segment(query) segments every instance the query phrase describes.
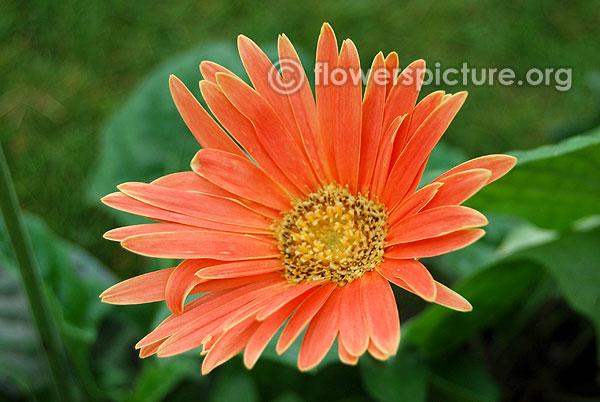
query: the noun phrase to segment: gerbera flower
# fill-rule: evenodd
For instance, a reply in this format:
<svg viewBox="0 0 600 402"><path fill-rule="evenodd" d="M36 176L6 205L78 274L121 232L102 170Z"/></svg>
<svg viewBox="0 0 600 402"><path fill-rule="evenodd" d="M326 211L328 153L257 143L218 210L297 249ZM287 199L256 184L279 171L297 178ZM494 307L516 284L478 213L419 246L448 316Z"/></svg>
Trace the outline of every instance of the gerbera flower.
<svg viewBox="0 0 600 402"><path fill-rule="evenodd" d="M113 229L104 235L136 253L152 257L184 260L178 266L141 275L113 286L100 296L105 303L130 304L164 301L173 313L137 344L141 356L170 356L203 346L203 374L243 351L245 365L251 369L273 336L282 328L275 350L282 354L305 330L299 352L298 367L304 371L317 366L337 339L340 361L353 365L366 352L383 361L396 353L400 338L398 311L390 282L429 301L460 311L471 311L471 305L461 296L436 281L418 259L435 256L465 247L483 236L487 219L479 212L459 205L476 192L508 172L515 165L515 157L494 154L465 162L417 190L429 155L466 98L466 92L450 95L438 90L417 102L425 65L422 59L411 64L394 80L377 80L377 71L395 79L398 61L397 53L375 55L363 97L361 84L353 81L321 83L318 76L314 97L303 69L285 69L273 79L274 65L254 42L240 35L239 52L252 86L216 63L203 62L200 67L204 80L200 81L200 90L218 125L176 76L169 79L172 96L181 116L202 147L191 162L192 171L173 173L150 183L126 183L102 200L109 206L160 222ZM350 75L360 69L359 57L352 40L344 41L339 51L333 30L325 23L317 44L317 62ZM286 35L278 40L279 58L289 64L301 66L297 55ZM191 294L202 295L185 303ZM281 86L295 89L282 93Z"/></svg>

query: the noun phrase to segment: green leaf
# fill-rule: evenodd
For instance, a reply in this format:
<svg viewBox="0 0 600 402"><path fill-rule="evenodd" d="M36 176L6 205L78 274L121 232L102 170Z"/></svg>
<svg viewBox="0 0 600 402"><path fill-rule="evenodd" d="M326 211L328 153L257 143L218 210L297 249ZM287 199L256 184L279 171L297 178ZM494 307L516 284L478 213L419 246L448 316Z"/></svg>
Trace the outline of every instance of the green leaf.
<svg viewBox="0 0 600 402"><path fill-rule="evenodd" d="M59 238L38 218L26 215L26 224L37 262L52 304L73 361L89 393L96 393L100 390L95 385L90 364L91 347L96 340L98 325L112 307L99 303L98 294L115 281L114 276L98 261L84 250ZM18 277L6 232L2 231L0 235L0 263L5 269L0 280L0 286L10 286L11 292L1 292L2 305L11 306L12 322L1 322L4 317L0 312L0 326L4 328L12 328L12 331L2 331L0 338L0 347L0 353L8 353L15 358L15 367L19 365L24 370L9 370L6 375L15 376L15 384L27 384L28 388L38 389L46 379L44 372L38 372L39 366L27 363L33 352L38 359L41 354L39 348L37 334L33 325L28 305ZM8 338L17 336L17 330L24 331L12 341ZM21 380L20 376L26 372L28 378ZM2 358L2 362L9 361Z"/></svg>
<svg viewBox="0 0 600 402"><path fill-rule="evenodd" d="M552 229L564 229L570 227L574 221L584 217L600 214L600 128L588 134L571 138L560 143L543 147L530 151L511 153L519 159L517 166L505 177L484 189L469 201L468 205L480 210L517 215L526 219L540 227Z"/></svg>
<svg viewBox="0 0 600 402"><path fill-rule="evenodd" d="M487 326L495 324L498 319L515 307L519 302L537 282L543 272L538 265L529 261L511 258L492 265L471 275L453 288L473 304L473 311L468 313L458 312L436 305L432 305L412 321L409 330L405 331L404 340L417 346L429 355L435 355L447 352L461 345L463 341Z"/></svg>
<svg viewBox="0 0 600 402"><path fill-rule="evenodd" d="M600 255L600 229L596 229L589 232L579 232L567 233L559 240L524 251L522 254L544 266L549 274L555 281L567 301L573 309L586 316L594 323L597 333L600 334L600 271L599 267Z"/></svg>
<svg viewBox="0 0 600 402"><path fill-rule="evenodd" d="M364 386L371 395L378 400L388 402L420 402L426 400L427 392L427 386L430 373L426 365L420 358L416 351L401 347L397 355L393 358L384 362L378 361L368 356L363 357L360 361L359 366Z"/></svg>
<svg viewBox="0 0 600 402"><path fill-rule="evenodd" d="M431 399L458 402L494 402L499 400L500 392L498 386L485 367L471 356L461 353L457 353L447 358L438 360L433 363L433 372L431 377L431 381L433 388Z"/></svg>
<svg viewBox="0 0 600 402"><path fill-rule="evenodd" d="M258 392L251 376L245 369L239 369L237 365L230 364L225 366L220 372L213 391L210 396L209 402L218 402L241 401L254 402L259 400L258 396Z"/></svg>

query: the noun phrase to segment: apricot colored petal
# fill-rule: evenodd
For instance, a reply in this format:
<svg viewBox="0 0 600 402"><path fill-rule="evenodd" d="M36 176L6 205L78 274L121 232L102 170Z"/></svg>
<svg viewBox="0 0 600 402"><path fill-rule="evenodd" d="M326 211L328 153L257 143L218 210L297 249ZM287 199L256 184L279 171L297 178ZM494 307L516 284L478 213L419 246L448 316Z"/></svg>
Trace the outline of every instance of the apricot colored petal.
<svg viewBox="0 0 600 402"><path fill-rule="evenodd" d="M407 131L403 135L402 141L395 141L392 157L393 164L401 154L404 148L414 135L416 131L427 117L440 105L443 100L445 94L444 91L437 91L428 95L420 101L410 115L410 119L407 120Z"/></svg>
<svg viewBox="0 0 600 402"><path fill-rule="evenodd" d="M515 166L517 162L517 158L509 155L499 154L494 154L480 157L470 160L458 166L451 169L433 181L442 181L449 176L459 172L475 169L486 169L491 171L492 173L491 177L487 181L486 185L491 183L503 176Z"/></svg>
<svg viewBox="0 0 600 402"><path fill-rule="evenodd" d="M395 82L397 75L398 71L399 61L398 54L395 52L391 52L386 56L385 61L385 67L388 72L389 79L386 85L386 100L389 95L396 81Z"/></svg>
<svg viewBox="0 0 600 402"><path fill-rule="evenodd" d="M301 135L304 146L317 175L319 181L325 180L327 176L323 164L326 158L320 146L319 133L316 106L312 91L302 64L290 40L284 35L280 35L278 39L278 49L281 71L285 88L289 88L287 92L287 96L290 102L294 117Z"/></svg>
<svg viewBox="0 0 600 402"><path fill-rule="evenodd" d="M311 167L303 152L287 130L271 106L254 90L238 78L225 74L217 74L217 82L231 103L247 118L252 122L259 140L267 153L292 182L297 184L302 191L310 192L316 188L316 180Z"/></svg>
<svg viewBox="0 0 600 402"><path fill-rule="evenodd" d="M201 270L197 274L198 277L206 279L218 279L233 278L268 273L282 270L283 266L280 259L267 259L263 260L242 261L217 265L218 266L210 266Z"/></svg>
<svg viewBox="0 0 600 402"><path fill-rule="evenodd" d="M463 297L454 291L440 283L436 281L437 293L435 302L441 305L458 311L467 312L472 310L472 305Z"/></svg>
<svg viewBox="0 0 600 402"><path fill-rule="evenodd" d="M164 187L150 184L133 182L119 185L118 188L127 195L150 205L167 210L212 221L221 222L228 224L265 229L263 230L270 233L271 219L252 210L240 202L233 199Z"/></svg>
<svg viewBox="0 0 600 402"><path fill-rule="evenodd" d="M474 169L449 175L441 180L444 184L440 187L437 193L431 201L426 207L426 209L449 205L459 205L469 198L478 191L485 186L491 176L491 171L484 169Z"/></svg>
<svg viewBox="0 0 600 402"><path fill-rule="evenodd" d="M210 373L216 367L232 358L243 350L251 337L258 327L259 323L252 319L248 319L237 326L224 333L211 347L202 364L202 375Z"/></svg>
<svg viewBox="0 0 600 402"><path fill-rule="evenodd" d="M385 353L379 348L377 346L373 341L371 339L368 347L368 351L371 356L378 360L383 361L387 360L390 356L390 355Z"/></svg>
<svg viewBox="0 0 600 402"><path fill-rule="evenodd" d="M384 131L388 127L397 116L404 116L411 112L415 106L421 86L425 69L425 60L417 60L406 67L399 76L395 84L391 89L386 102L384 114L383 125Z"/></svg>
<svg viewBox="0 0 600 402"><path fill-rule="evenodd" d="M334 135L331 134L336 132L336 107L337 97L336 90L331 82L331 71L337 68L338 58L338 52L337 41L333 30L329 24L324 23L321 29L317 45L315 75L315 93L318 119L320 131L319 136L323 151L326 156L328 180L330 182L339 182L335 156Z"/></svg>
<svg viewBox="0 0 600 402"><path fill-rule="evenodd" d="M393 227L400 221L407 217L415 214L422 210L433 198L442 184L436 182L425 186L407 198L394 209L390 212L388 222L389 227Z"/></svg>
<svg viewBox="0 0 600 402"><path fill-rule="evenodd" d="M298 296L306 294L314 288L321 285L321 282L307 282L294 285L290 285L283 291L269 300L269 302L257 315L257 320L264 320L288 302Z"/></svg>
<svg viewBox="0 0 600 402"><path fill-rule="evenodd" d="M369 329L370 338L377 347L384 353L388 355L392 355L396 353L400 339L400 326L398 312L393 292L387 280L376 272L372 271L364 274L360 280L361 284L361 298L363 305L363 310L365 317L365 321Z"/></svg>
<svg viewBox="0 0 600 402"><path fill-rule="evenodd" d="M179 232L146 234L133 236L125 239L120 243L123 247L135 253L151 257L184 259L191 258L210 258L225 261L248 260L279 256L279 252L274 242L265 240L249 235L212 231L195 231L193 232Z"/></svg>
<svg viewBox="0 0 600 402"><path fill-rule="evenodd" d="M381 198L388 206L392 207L402 200L410 189L414 182L424 163L428 158L433 148L437 143L464 102L466 96L466 92L456 94L436 108L419 128L395 163L390 172L386 187Z"/></svg>
<svg viewBox="0 0 600 402"><path fill-rule="evenodd" d="M243 152L227 134L220 127L210 116L186 87L177 77L171 75L169 81L170 88L172 97L181 116L194 136L204 148L213 148L236 154L240 156L244 156Z"/></svg>
<svg viewBox="0 0 600 402"><path fill-rule="evenodd" d="M167 306L172 313L179 314L183 313L185 300L195 285L202 280L194 274L203 268L217 263L211 260L191 260L185 260L176 267L171 274L166 285L165 294L165 299Z"/></svg>
<svg viewBox="0 0 600 402"><path fill-rule="evenodd" d="M163 222L177 223L193 227L189 229L189 232L196 231L204 231L208 229L231 232L258 234L264 234L266 229L260 228L253 228L245 226L233 225L183 214L155 207L121 193L112 193L100 199L103 203L115 209L131 213L148 218Z"/></svg>
<svg viewBox="0 0 600 402"><path fill-rule="evenodd" d="M362 107L361 151L360 159L359 178L360 192L365 195L370 189L370 185L374 170L382 134L383 111L384 111L386 92L386 80L382 79L383 71L389 74L385 68L385 61L381 52L376 55L373 61L366 87Z"/></svg>
<svg viewBox="0 0 600 402"><path fill-rule="evenodd" d="M223 188L237 195L280 210L286 210L290 208L291 202L290 196L257 166L247 160L228 153L212 150L200 150L192 161L192 168L199 174Z"/></svg>
<svg viewBox="0 0 600 402"><path fill-rule="evenodd" d="M341 290L338 286L332 293L311 321L304 336L300 349L298 357L298 368L302 371L307 371L315 367L322 361L334 342L338 332L339 310L339 306L341 294Z"/></svg>
<svg viewBox="0 0 600 402"><path fill-rule="evenodd" d="M355 366L358 362L358 356L352 355L346 348L343 343L338 341L338 355L339 357L341 362L345 364ZM367 340L368 342L368 337Z"/></svg>
<svg viewBox="0 0 600 402"><path fill-rule="evenodd" d="M425 258L432 257L448 253L465 247L473 243L482 237L486 232L481 229L463 229L440 236L411 242L393 245L385 252L385 257L395 259L418 258Z"/></svg>
<svg viewBox="0 0 600 402"><path fill-rule="evenodd" d="M276 350L278 354L284 353L300 335L304 329L323 306L337 286L335 283L329 283L320 287L310 294L298 308L294 314L290 319L284 328L279 338L276 346Z"/></svg>
<svg viewBox="0 0 600 402"><path fill-rule="evenodd" d="M411 216L401 221L390 229L386 241L388 245L411 242L415 241L444 235L458 230L472 228L486 225L488 222L484 215L473 209L462 206L445 206L427 210Z"/></svg>
<svg viewBox="0 0 600 402"><path fill-rule="evenodd" d="M300 149L304 152L304 144L294 116L290 102L285 92L279 90L276 84L277 80L281 80L281 76L270 60L257 44L247 37L243 35L238 35L238 48L241 60L252 83L254 88L260 95L272 108ZM217 75L217 83L219 79Z"/></svg>
<svg viewBox="0 0 600 402"><path fill-rule="evenodd" d="M301 193L297 186L291 182L288 178L265 150L258 137L252 122L237 110L221 90L217 84L206 81L200 81L200 87L201 91L211 111L229 132L243 147L266 173L289 192L295 196L299 196Z"/></svg>
<svg viewBox="0 0 600 402"><path fill-rule="evenodd" d="M133 304L139 304L165 300L165 288L168 280L174 268L169 268L147 273L126 280L112 286L103 292L100 296L102 302L112 304L126 305Z"/></svg>
<svg viewBox="0 0 600 402"><path fill-rule="evenodd" d="M377 267L377 271L385 278L395 284L395 279L399 279L412 289L413 292L427 301L431 301L435 300L436 294L436 289L435 282L429 271L420 262L413 259L398 260L390 259L386 259Z"/></svg>
<svg viewBox="0 0 600 402"><path fill-rule="evenodd" d="M258 274L247 276L231 278L215 279L204 279L193 288L190 294L194 294L218 291L235 288L249 284L266 280L281 279L281 274L274 272L270 272L268 273Z"/></svg>
<svg viewBox="0 0 600 402"><path fill-rule="evenodd" d="M251 337L246 347L243 358L245 366L249 369L253 367L271 339L303 300L303 296L299 296L286 304L263 321L261 323L257 330Z"/></svg>
<svg viewBox="0 0 600 402"><path fill-rule="evenodd" d="M107 231L103 236L106 239L114 241L121 241L128 237L141 234L169 232L184 231L192 231L196 229L192 226L173 223L155 223L151 224L144 224L121 227Z"/></svg>
<svg viewBox="0 0 600 402"><path fill-rule="evenodd" d="M354 280L343 287L343 290L340 303L339 334L339 345L343 344L345 350L351 355L358 356L362 355L367 349L369 341L369 335L364 316L361 295L361 289L360 280Z"/></svg>
<svg viewBox="0 0 600 402"><path fill-rule="evenodd" d="M185 305L183 314L178 315L174 314L168 317L151 332L136 344L136 348L140 348L169 337L176 333L189 329L195 330L215 321L217 319L224 316L223 321L226 319L226 315L252 301L266 288L270 286L274 286L282 282L283 278L279 277L255 282L232 289L217 291L209 293L198 298ZM170 341L171 345L175 342Z"/></svg>
<svg viewBox="0 0 600 402"><path fill-rule="evenodd" d="M214 62L208 61L202 61L200 64L200 71L204 79L208 81L216 84L216 73L224 73L232 75L236 75L226 68Z"/></svg>
<svg viewBox="0 0 600 402"><path fill-rule="evenodd" d="M372 179L371 188L373 194L379 196L383 191L385 185L395 139L397 133L404 120L404 116L398 116L389 126L382 138L380 143L375 167Z"/></svg>
<svg viewBox="0 0 600 402"><path fill-rule="evenodd" d="M350 192L355 193L358 187L361 142L362 110L362 79L360 67L360 62L357 50L353 42L347 38L342 44L337 68L345 72L347 79L340 85L335 85L336 95L336 113L334 117L337 121L335 127L334 148L340 184L349 186Z"/></svg>

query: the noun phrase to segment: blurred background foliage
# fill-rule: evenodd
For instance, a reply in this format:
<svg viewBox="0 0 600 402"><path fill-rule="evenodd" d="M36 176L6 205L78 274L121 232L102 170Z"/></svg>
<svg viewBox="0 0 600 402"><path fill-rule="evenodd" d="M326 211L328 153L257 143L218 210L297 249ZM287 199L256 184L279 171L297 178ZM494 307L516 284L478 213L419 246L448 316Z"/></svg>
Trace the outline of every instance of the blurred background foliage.
<svg viewBox="0 0 600 402"><path fill-rule="evenodd" d="M593 0L508 2L482 1L310 1L294 2L214 1L132 2L26 1L4 0L0 17L0 133L32 238L37 257L76 370L81 400L168 401L195 399L214 401L357 401L368 400L391 401L585 401L600 400L597 335L600 330L600 130L600 6ZM299 49L306 67L312 63L321 22L330 21L340 39L353 38L367 67L378 50L399 52L401 66L421 57L431 66L458 67L464 60L477 67L510 67L523 76L529 67L573 68L573 88L563 93L550 86L426 86L422 92L470 90L470 97L431 159L427 177L477 155L521 149L516 170L469 202L490 216L487 236L470 248L426 261L436 277L463 293L476 308L467 315L428 305L410 294L396 292L404 333L398 357L384 364L363 356L357 368L342 366L333 355L316 373L300 374L294 367L294 353L278 358L272 350L248 373L237 359L204 378L199 375L201 359L195 352L177 358L138 360L132 345L168 313L155 305L113 308L99 303L96 295L116 281L169 263L136 257L100 237L105 231L134 219L101 206L98 200L122 181L149 180L174 170L187 169L197 146L177 114L168 92L167 75L176 73L198 97L198 63L203 60L215 60L242 74L235 48L236 34L245 33L273 55L277 34L284 31ZM49 379L4 230L0 242L0 398L12 400L48 399Z"/></svg>

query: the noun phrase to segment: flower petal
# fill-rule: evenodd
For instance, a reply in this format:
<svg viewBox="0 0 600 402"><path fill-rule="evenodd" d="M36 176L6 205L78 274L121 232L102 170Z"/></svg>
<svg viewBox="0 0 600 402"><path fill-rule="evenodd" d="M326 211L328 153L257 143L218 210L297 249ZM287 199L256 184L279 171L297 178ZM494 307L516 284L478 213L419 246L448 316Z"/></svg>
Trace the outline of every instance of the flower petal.
<svg viewBox="0 0 600 402"><path fill-rule="evenodd" d="M169 79L169 83L172 96L176 106L181 116L192 133L204 148L213 148L236 154L243 157L244 153L227 134L220 127L209 115L185 86L177 77L171 75Z"/></svg>
<svg viewBox="0 0 600 402"><path fill-rule="evenodd" d="M368 347L368 351L371 355L373 357L378 360L383 361L387 360L390 356L390 355L385 353L380 349L376 346L372 339L371 339Z"/></svg>
<svg viewBox="0 0 600 402"><path fill-rule="evenodd" d="M103 203L115 209L135 214L144 217L164 222L179 223L184 225L193 226L189 231L205 231L206 229L242 233L265 234L265 229L259 228L253 228L245 226L233 225L200 218L158 208L140 201L121 193L112 193L100 199Z"/></svg>
<svg viewBox="0 0 600 402"><path fill-rule="evenodd" d="M385 67L388 72L390 78L387 83L386 88L386 100L389 95L394 85L397 81L396 80L398 74L398 70L399 60L397 52L391 52L386 56L385 61Z"/></svg>
<svg viewBox="0 0 600 402"><path fill-rule="evenodd" d="M423 78L425 71L425 61L421 59L413 62L404 69L391 89L386 102L384 114L383 125L385 131L396 117L406 115L412 111L415 105L420 91Z"/></svg>
<svg viewBox="0 0 600 402"><path fill-rule="evenodd" d="M287 289L270 299L268 304L257 315L257 319L260 321L264 320L288 302L298 296L306 294L314 288L320 285L322 281L317 281L315 282L307 282L295 285L290 285Z"/></svg>
<svg viewBox="0 0 600 402"><path fill-rule="evenodd" d="M357 356L350 354L346 348L343 343L338 341L338 354L341 362L345 364L355 366L358 362L358 356ZM368 342L368 337L367 340Z"/></svg>
<svg viewBox="0 0 600 402"><path fill-rule="evenodd" d="M370 337L373 342L382 353L389 355L393 355L396 353L400 339L400 326L397 306L393 292L387 280L378 273L372 271L364 274L360 280L361 284L361 298L366 322L369 329Z"/></svg>
<svg viewBox="0 0 600 402"><path fill-rule="evenodd" d="M263 147L273 160L292 182L297 184L301 191L310 192L315 189L317 182L309 162L307 161L303 152L279 118L271 106L255 91L241 80L230 75L219 73L217 77L217 82L231 103L247 118L253 123L258 137Z"/></svg>
<svg viewBox="0 0 600 402"><path fill-rule="evenodd" d="M202 61L200 64L200 71L204 79L216 84L216 73L224 73L232 75L236 75L226 68L216 63L209 61Z"/></svg>
<svg viewBox="0 0 600 402"><path fill-rule="evenodd" d="M233 289L211 292L196 299L185 305L184 313L179 315L173 314L168 317L151 332L136 344L136 348L140 348L172 336L174 334L180 332L183 336L183 331L187 329L197 330L203 326L213 322L218 318L225 316L224 321L227 314L243 306L257 297L266 287L275 286L283 280L282 278L272 279L258 281ZM173 340L169 340L170 344L174 344Z"/></svg>
<svg viewBox="0 0 600 402"><path fill-rule="evenodd" d="M291 202L290 196L257 166L248 161L234 155L212 150L202 150L197 153L192 162L192 168L199 174L223 188L235 194L280 210L286 210L290 208Z"/></svg>
<svg viewBox="0 0 600 402"><path fill-rule="evenodd" d="M278 271L280 271L284 268L280 259L265 259L263 260L239 261L237 262L222 264L214 266L210 266L201 270L197 274L198 277L206 279L218 279L242 277Z"/></svg>
<svg viewBox="0 0 600 402"><path fill-rule="evenodd" d="M326 165L329 182L338 182L338 178L336 161L335 157L334 136L336 121L336 90L330 82L331 80L330 74L333 69L337 68L338 58L338 52L337 41L333 30L329 24L324 23L321 29L317 46L315 72L315 94L320 132L321 146L326 157Z"/></svg>
<svg viewBox="0 0 600 402"><path fill-rule="evenodd" d="M386 240L388 245L410 242L439 236L463 229L473 228L486 225L488 222L484 215L473 209L462 206L443 206L424 211L406 218L398 223L389 230L388 238Z"/></svg>
<svg viewBox="0 0 600 402"><path fill-rule="evenodd" d="M405 119L405 116L399 116L395 119L394 119L385 132L381 140L378 151L377 159L372 179L371 187L373 194L379 196L383 191L385 185L395 139L398 132Z"/></svg>
<svg viewBox="0 0 600 402"><path fill-rule="evenodd" d="M245 366L249 369L253 367L271 339L303 300L304 300L304 296L299 296L286 304L270 316L260 323L260 325L256 331L251 337L246 347L243 358Z"/></svg>
<svg viewBox="0 0 600 402"><path fill-rule="evenodd" d="M294 314L290 319L284 328L279 338L276 346L276 350L278 354L284 353L298 337L311 320L323 306L337 286L335 283L328 283L320 287L310 294L298 308Z"/></svg>
<svg viewBox="0 0 600 402"><path fill-rule="evenodd" d="M374 170L382 134L383 111L384 111L386 92L386 80L382 79L383 71L388 74L387 81L392 81L391 75L385 68L385 63L382 52L379 52L374 59L371 67L362 105L361 153L360 158L359 178L360 190L362 194L366 194L370 189L370 185Z"/></svg>
<svg viewBox="0 0 600 402"><path fill-rule="evenodd" d="M470 303L460 295L442 284L436 281L437 293L435 302L446 307L459 311L466 312L471 311L472 307Z"/></svg>
<svg viewBox="0 0 600 402"><path fill-rule="evenodd" d="M271 219L251 210L240 202L232 199L200 193L181 190L143 183L132 183L119 184L118 188L124 193L147 204L160 208L211 221L222 222L227 224L258 228L264 229L266 233L270 232Z"/></svg>
<svg viewBox="0 0 600 402"><path fill-rule="evenodd" d="M385 278L394 284L396 279L400 279L404 283L411 288L412 291L427 301L434 301L436 296L436 289L435 282L429 271L419 262L413 259L400 260L386 259L377 267L377 271Z"/></svg>
<svg viewBox="0 0 600 402"><path fill-rule="evenodd" d="M369 339L368 329L366 325L363 310L363 305L361 299L361 289L360 280L354 280L344 286L341 298L340 305L339 332L339 345L343 344L344 348L348 353L355 356L360 356L367 350Z"/></svg>
<svg viewBox="0 0 600 402"><path fill-rule="evenodd" d="M196 227L173 223L154 223L152 224L143 224L121 227L107 231L103 236L106 239L114 241L121 241L128 237L141 234L169 232L186 231L194 231Z"/></svg>
<svg viewBox="0 0 600 402"><path fill-rule="evenodd" d="M480 157L470 160L456 167L451 169L433 181L439 181L444 179L451 175L456 173L479 168L489 170L493 173L486 184L486 185L491 183L504 175L514 167L517 162L517 158L509 155L497 154Z"/></svg>
<svg viewBox="0 0 600 402"><path fill-rule="evenodd" d="M466 229L456 231L440 236L411 242L392 245L385 253L386 258L400 259L415 258L425 258L432 257L448 253L465 247L475 242L485 234L485 231L481 229Z"/></svg>
<svg viewBox="0 0 600 402"><path fill-rule="evenodd" d="M290 180L277 165L261 144L256 131L251 121L238 111L228 99L218 86L217 84L207 81L200 81L200 87L201 91L211 111L221 123L251 156L262 169L275 181L282 186L289 192L295 196L299 196L301 192Z"/></svg>
<svg viewBox="0 0 600 402"><path fill-rule="evenodd" d="M185 300L196 284L202 280L195 274L202 268L219 263L212 260L184 260L172 272L166 285L165 292L165 298L167 306L172 313L179 314L183 313Z"/></svg>
<svg viewBox="0 0 600 402"><path fill-rule="evenodd" d="M140 275L126 280L116 284L104 291L100 296L103 303L127 305L132 304L139 304L165 300L165 289L168 279L175 268L168 268Z"/></svg>
<svg viewBox="0 0 600 402"><path fill-rule="evenodd" d="M318 177L319 181L325 180L327 176L323 163L326 157L320 145L319 132L316 107L315 102L311 88L299 58L292 44L286 36L283 34L278 37L278 50L283 81L286 87L291 89L287 92L287 96L290 102L295 120L299 128L306 151Z"/></svg>
<svg viewBox="0 0 600 402"><path fill-rule="evenodd" d="M423 164L428 158L434 146L439 140L455 115L463 104L467 94L463 92L455 95L450 98L435 109L418 129L395 163L390 172L386 187L381 198L388 205L392 207L403 199L411 187Z"/></svg>
<svg viewBox="0 0 600 402"><path fill-rule="evenodd" d="M270 105L293 138L300 150L304 153L304 145L301 134L299 130L288 98L285 93L278 91L273 79L282 78L270 60L257 44L247 37L243 35L238 35L238 48L241 60L256 92ZM217 75L217 83L220 79Z"/></svg>
<svg viewBox="0 0 600 402"><path fill-rule="evenodd" d="M190 293L191 294L196 294L210 292L235 288L249 284L266 280L281 279L281 275L272 271L271 273L265 273L233 278L213 279L205 279L194 287Z"/></svg>
<svg viewBox="0 0 600 402"><path fill-rule="evenodd" d="M421 211L433 198L443 183L434 182L422 188L407 198L390 212L388 222L389 227L393 227L400 221Z"/></svg>
<svg viewBox="0 0 600 402"><path fill-rule="evenodd" d="M138 235L127 238L120 243L123 247L135 253L151 257L184 259L191 258L211 258L223 261L249 260L279 256L279 252L274 242L265 240L249 235L211 231L195 231L193 232L182 232L158 233Z"/></svg>
<svg viewBox="0 0 600 402"><path fill-rule="evenodd" d="M446 176L440 180L444 183L439 189L437 193L434 197L427 205L425 209L431 209L437 207L449 205L459 205L469 198L484 186L485 186L491 176L491 171L484 169L473 169Z"/></svg>
<svg viewBox="0 0 600 402"><path fill-rule="evenodd" d="M227 361L242 351L245 347L252 335L258 327L259 323L252 319L248 319L237 326L224 333L215 343L210 349L202 364L202 375L207 374L219 365Z"/></svg>
<svg viewBox="0 0 600 402"><path fill-rule="evenodd" d="M302 371L307 371L317 366L323 359L334 342L338 332L339 305L341 294L341 289L337 286L327 300L311 321L305 334L301 345L298 357L298 368Z"/></svg>
<svg viewBox="0 0 600 402"><path fill-rule="evenodd" d="M336 92L336 113L334 117L337 121L335 125L336 130L334 136L334 148L338 173L341 185L348 185L351 192L355 193L358 187L361 141L361 130L362 120L361 116L362 102L362 87L360 61L357 50L353 42L348 39L342 43L337 70L345 72L346 78L341 85L333 85Z"/></svg>

